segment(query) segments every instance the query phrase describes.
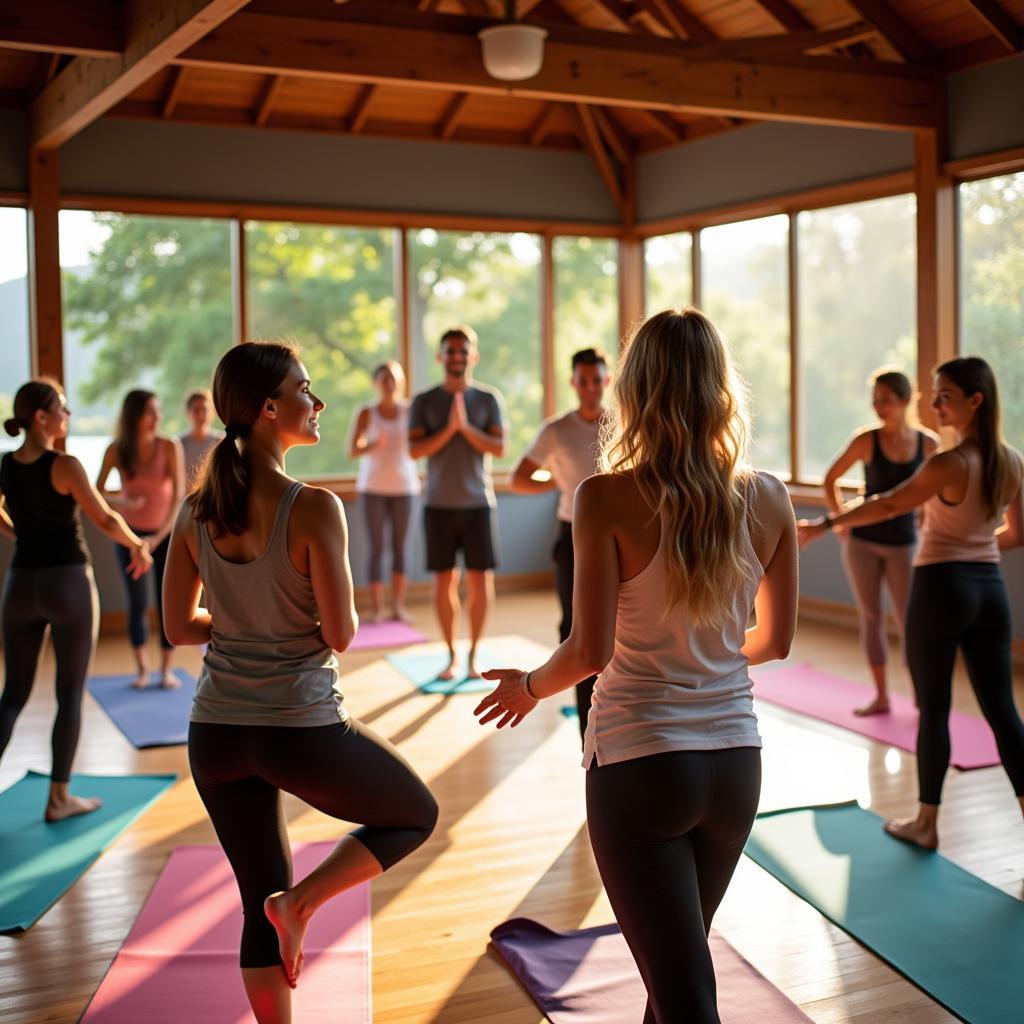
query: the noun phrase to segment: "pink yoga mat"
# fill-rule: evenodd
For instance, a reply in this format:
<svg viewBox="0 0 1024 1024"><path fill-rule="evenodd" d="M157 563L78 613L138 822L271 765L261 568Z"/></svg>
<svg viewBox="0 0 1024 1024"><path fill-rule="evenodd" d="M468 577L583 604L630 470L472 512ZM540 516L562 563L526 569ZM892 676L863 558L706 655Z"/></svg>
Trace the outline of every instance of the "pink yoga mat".
<svg viewBox="0 0 1024 1024"><path fill-rule="evenodd" d="M887 714L858 717L853 712L854 708L865 705L871 698L873 691L868 687L819 670L808 663L752 672L754 697L847 729L858 734L912 753L916 751L918 713L910 698L897 694L890 694L891 711ZM952 751L951 764L965 770L999 765L1000 761L994 737L987 723L982 718L953 711L950 717Z"/></svg>
<svg viewBox="0 0 1024 1024"><path fill-rule="evenodd" d="M617 925L613 924L564 933L556 932L528 918L517 918L500 925L491 934L493 946L505 960L552 1024L642 1024L647 998L639 972ZM714 931L709 938L717 981L718 1007L722 1024L811 1024L808 1017Z"/></svg>
<svg viewBox="0 0 1024 1024"><path fill-rule="evenodd" d="M219 847L178 847L171 856L80 1024L255 1024L239 975L238 954L242 915L237 887L228 863ZM306 936L304 968L293 996L294 1019L305 1024L371 1024L370 947L370 887L363 885L334 898L313 918ZM295 878L306 876L335 846L327 842L297 846L293 853Z"/></svg>
<svg viewBox="0 0 1024 1024"><path fill-rule="evenodd" d="M376 623L360 623L355 638L347 650L352 651L406 646L426 641L425 635L406 623L398 621L385 621Z"/></svg>

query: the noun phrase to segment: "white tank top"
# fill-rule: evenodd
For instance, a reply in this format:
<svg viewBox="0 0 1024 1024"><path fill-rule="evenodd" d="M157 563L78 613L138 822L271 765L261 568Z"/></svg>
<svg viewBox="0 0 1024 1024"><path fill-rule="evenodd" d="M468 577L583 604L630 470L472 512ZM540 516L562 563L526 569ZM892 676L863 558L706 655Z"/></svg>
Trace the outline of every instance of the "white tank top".
<svg viewBox="0 0 1024 1024"><path fill-rule="evenodd" d="M711 750L761 746L753 704L747 659L741 652L755 597L763 574L744 521L741 539L743 556L751 562L751 573L737 590L725 626L714 629L693 627L684 608L668 612L664 522L656 554L641 573L620 584L614 650L611 660L596 682L584 745L583 766L612 764L658 753L686 750Z"/></svg>
<svg viewBox="0 0 1024 1024"><path fill-rule="evenodd" d="M356 486L357 492L389 496L416 495L420 493L420 482L416 464L409 454L408 438L409 404L401 401L396 417L390 420L381 416L376 405L368 406L368 420L366 438L368 442L379 442L373 450L360 458Z"/></svg>

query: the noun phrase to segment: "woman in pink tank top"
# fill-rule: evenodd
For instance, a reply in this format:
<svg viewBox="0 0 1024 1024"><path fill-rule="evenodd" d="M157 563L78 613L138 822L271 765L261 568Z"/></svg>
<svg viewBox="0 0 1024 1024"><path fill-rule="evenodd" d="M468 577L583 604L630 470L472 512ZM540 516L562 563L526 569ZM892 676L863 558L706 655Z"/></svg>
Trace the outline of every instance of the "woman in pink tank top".
<svg viewBox="0 0 1024 1024"><path fill-rule="evenodd" d="M173 649L164 632L161 613L162 583L169 539L177 511L184 494L184 460L180 441L159 434L160 411L158 398L152 391L138 389L128 392L123 402L115 439L106 450L96 486L114 507L118 508L130 526L147 541L152 552L154 566L155 604L160 625L161 659L159 682L163 688L174 688L180 685L171 672ZM145 578L135 580L124 574L128 606L128 628L136 665L135 688L144 688L149 684L150 676L146 650L150 601L149 585ZM117 470L122 482L120 491L106 491L106 485L112 470ZM115 553L123 565L125 560L125 549L115 545Z"/></svg>
<svg viewBox="0 0 1024 1024"><path fill-rule="evenodd" d="M897 838L934 850L938 844L937 820L943 780L950 758L949 718L955 657L960 648L980 707L994 733L1004 766L1024 813L1024 726L1014 702L1012 683L1012 620L1000 563L1001 552L1024 544L1024 462L1003 438L997 385L990 366L978 357L962 357L939 365L933 377L932 407L939 425L953 430L957 445L933 456L909 480L894 489L849 506L840 514L800 524L801 545L806 545L832 527L871 525L923 506L924 524L916 556L905 630L908 661L920 710L917 750L920 804L915 817L886 822L886 830Z"/></svg>

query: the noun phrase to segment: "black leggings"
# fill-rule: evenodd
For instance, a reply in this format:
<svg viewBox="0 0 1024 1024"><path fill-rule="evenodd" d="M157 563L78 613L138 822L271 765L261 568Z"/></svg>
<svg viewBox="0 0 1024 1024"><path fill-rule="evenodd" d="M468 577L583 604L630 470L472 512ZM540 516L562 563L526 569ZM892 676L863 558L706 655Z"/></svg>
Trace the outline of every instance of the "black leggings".
<svg viewBox="0 0 1024 1024"><path fill-rule="evenodd" d="M147 573L137 580L132 578L125 570L123 574L128 602L128 622L129 634L132 646L137 648L145 645L148 637L147 615L149 606L149 576L152 575L155 588L155 599L161 647L168 650L172 647L163 628L162 607L162 585L169 543L169 536L152 550L153 564L152 573ZM116 545L115 550L119 563L124 571L130 564L131 553L129 549L121 545Z"/></svg>
<svg viewBox="0 0 1024 1024"><path fill-rule="evenodd" d="M374 583L383 581L383 559L385 544L385 522L391 520L391 570L393 574L405 574L405 561L406 539L411 515L413 500L412 496L389 496L365 493L362 496L366 524L370 543L368 570L370 582Z"/></svg>
<svg viewBox="0 0 1024 1024"><path fill-rule="evenodd" d="M5 682L0 702L0 757L9 743L15 722L30 696L46 629L49 624L55 654L57 711L52 732L52 782L68 783L80 733L82 694L95 642L98 623L98 600L91 567L87 563L43 568L9 568L4 588L1 617L4 652Z"/></svg>
<svg viewBox="0 0 1024 1024"><path fill-rule="evenodd" d="M714 751L680 751L653 755L588 770L586 785L588 825L595 857L609 900L648 991L645 1024L719 1024L714 970L707 941L712 919L725 893L752 826L759 798L761 773L760 750L746 747Z"/></svg>
<svg viewBox="0 0 1024 1024"><path fill-rule="evenodd" d="M352 718L346 723L304 728L190 723L189 756L193 778L238 882L244 918L240 958L242 969L281 964L276 933L262 910L266 896L292 887L290 847L280 797L281 790L295 795L322 812L333 817L363 824L352 833L386 869L418 848L432 833L439 812L431 793L393 746Z"/></svg>
<svg viewBox="0 0 1024 1024"><path fill-rule="evenodd" d="M564 642L570 634L572 626L573 612L574 552L572 538L572 528L570 523L559 522L560 533L553 552L556 568L556 586L561 606L562 614L559 628L560 642ZM575 693L581 739L585 736L594 687L597 679L595 674L576 684Z"/></svg>
<svg viewBox="0 0 1024 1024"><path fill-rule="evenodd" d="M950 562L917 567L914 571L907 616L906 635L908 662L921 709L917 745L920 801L927 804L939 804L950 757L949 719L952 695L952 678L957 647L961 649L974 692L982 712L993 731L1003 766L1018 796L1024 796L1024 725L1013 701L1011 657L1012 627L1008 598L999 565L990 563Z"/></svg>

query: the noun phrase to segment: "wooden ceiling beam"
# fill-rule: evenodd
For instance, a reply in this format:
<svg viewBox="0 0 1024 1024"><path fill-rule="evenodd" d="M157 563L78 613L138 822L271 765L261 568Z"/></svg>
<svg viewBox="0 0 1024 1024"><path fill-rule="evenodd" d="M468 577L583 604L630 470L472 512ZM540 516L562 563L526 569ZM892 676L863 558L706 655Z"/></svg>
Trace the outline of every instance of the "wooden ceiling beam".
<svg viewBox="0 0 1024 1024"><path fill-rule="evenodd" d="M605 109L595 106L591 108L594 119L608 147L619 162L624 166L632 159L632 142L628 137L610 117Z"/></svg>
<svg viewBox="0 0 1024 1024"><path fill-rule="evenodd" d="M868 22L876 27L880 33L908 63L929 66L935 65L937 61L937 54L929 44L882 0L846 0L847 4L855 9Z"/></svg>
<svg viewBox="0 0 1024 1024"><path fill-rule="evenodd" d="M549 133L553 122L560 110L560 104L553 102L548 102L541 111L529 128L527 134L528 141L531 146L539 146Z"/></svg>
<svg viewBox="0 0 1024 1024"><path fill-rule="evenodd" d="M437 127L437 136L442 139L451 139L455 134L469 98L470 93L461 93L454 96L446 108Z"/></svg>
<svg viewBox="0 0 1024 1024"><path fill-rule="evenodd" d="M641 110L637 112L653 130L659 134L670 144L674 144L684 141L686 137L686 130L684 126L663 111L649 110Z"/></svg>
<svg viewBox="0 0 1024 1024"><path fill-rule="evenodd" d="M42 54L38 59L29 89L30 95L35 96L54 78L59 68L61 56L58 52L51 54Z"/></svg>
<svg viewBox="0 0 1024 1024"><path fill-rule="evenodd" d="M574 108L581 140L594 162L603 182L618 210L624 215L626 210L625 194L610 156L604 144L591 107L587 104L577 103Z"/></svg>
<svg viewBox="0 0 1024 1024"><path fill-rule="evenodd" d="M134 0L127 8L126 43L124 53L115 59L86 56L76 57L34 100L30 109L30 139L32 147L53 148L63 144L127 96L180 53L245 6L246 0L183 0L170 4L162 0Z"/></svg>
<svg viewBox="0 0 1024 1024"><path fill-rule="evenodd" d="M675 36L699 42L711 42L719 38L703 21L691 12L678 0L639 0L640 4L663 23Z"/></svg>
<svg viewBox="0 0 1024 1024"><path fill-rule="evenodd" d="M816 28L808 19L787 0L755 0L758 6L771 16L780 26L788 31L810 31Z"/></svg>
<svg viewBox="0 0 1024 1024"><path fill-rule="evenodd" d="M376 95L377 88L375 84L370 83L363 86L355 98L345 118L348 131L354 134L359 134L364 128L369 117L371 105Z"/></svg>
<svg viewBox="0 0 1024 1024"><path fill-rule="evenodd" d="M115 0L90 0L86 3L76 0L4 0L0 14L0 47L26 51L53 52L107 58L120 57L124 44L124 30L122 8Z"/></svg>
<svg viewBox="0 0 1024 1024"><path fill-rule="evenodd" d="M253 114L253 123L259 126L265 125L268 121L273 109L274 104L279 94L285 79L283 75L272 75L267 78L261 90L260 96Z"/></svg>
<svg viewBox="0 0 1024 1024"><path fill-rule="evenodd" d="M186 69L180 66L171 68L169 82L162 103L160 115L163 120L171 117L179 101L184 82Z"/></svg>
<svg viewBox="0 0 1024 1024"><path fill-rule="evenodd" d="M1024 32L1008 14L993 0L963 0L964 4L984 23L992 35L997 39L1011 52L1016 52L1024 48Z"/></svg>
<svg viewBox="0 0 1024 1024"><path fill-rule="evenodd" d="M243 13L206 35L178 58L178 63L201 67L300 75L327 80L372 82L504 96L658 109L677 109L760 119L904 128L933 125L937 116L937 81L931 73L906 69L860 71L858 62L802 57L785 64L727 60L681 60L675 55L548 41L543 69L534 78L518 83L499 82L483 71L478 41L473 34L429 31L371 24Z"/></svg>

